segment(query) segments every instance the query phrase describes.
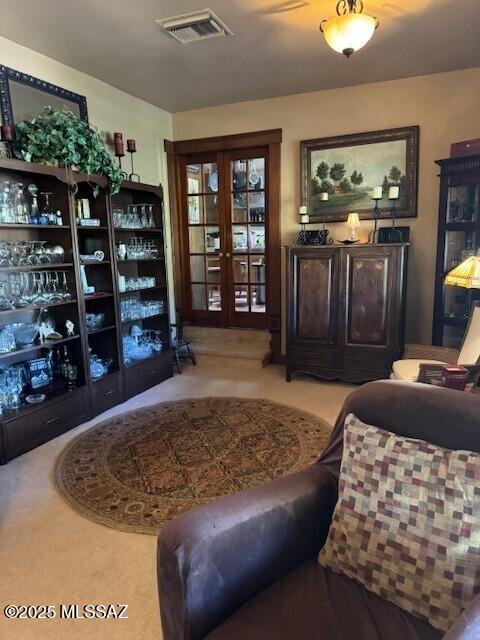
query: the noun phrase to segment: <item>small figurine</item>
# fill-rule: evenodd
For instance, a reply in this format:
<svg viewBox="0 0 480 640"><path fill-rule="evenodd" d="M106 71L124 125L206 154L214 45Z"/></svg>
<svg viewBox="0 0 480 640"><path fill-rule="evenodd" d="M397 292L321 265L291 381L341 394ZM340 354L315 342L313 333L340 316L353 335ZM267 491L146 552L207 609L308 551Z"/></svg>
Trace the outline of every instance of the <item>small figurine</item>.
<svg viewBox="0 0 480 640"><path fill-rule="evenodd" d="M66 320L65 325L65 326L67 330L67 336L69 336L69 337L74 335L74 328L75 330L74 323L70 320Z"/></svg>
<svg viewBox="0 0 480 640"><path fill-rule="evenodd" d="M40 339L42 343L47 339L51 332L51 327L47 326L46 322L42 322L39 327L39 329Z"/></svg>

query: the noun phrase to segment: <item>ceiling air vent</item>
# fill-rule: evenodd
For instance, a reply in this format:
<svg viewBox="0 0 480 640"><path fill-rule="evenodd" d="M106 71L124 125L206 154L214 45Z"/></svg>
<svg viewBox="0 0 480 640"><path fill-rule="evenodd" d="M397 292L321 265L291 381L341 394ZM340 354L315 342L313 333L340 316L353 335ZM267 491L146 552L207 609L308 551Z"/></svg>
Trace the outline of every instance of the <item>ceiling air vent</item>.
<svg viewBox="0 0 480 640"><path fill-rule="evenodd" d="M201 11L156 21L158 25L176 39L183 44L188 44L215 37L233 35L232 31L209 9L206 9Z"/></svg>

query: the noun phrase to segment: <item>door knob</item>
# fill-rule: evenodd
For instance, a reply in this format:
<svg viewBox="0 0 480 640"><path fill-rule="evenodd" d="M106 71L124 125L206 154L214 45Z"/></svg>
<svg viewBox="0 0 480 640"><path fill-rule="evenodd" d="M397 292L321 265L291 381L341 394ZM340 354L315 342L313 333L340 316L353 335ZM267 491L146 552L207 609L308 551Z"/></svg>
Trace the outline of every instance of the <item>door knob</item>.
<svg viewBox="0 0 480 640"><path fill-rule="evenodd" d="M221 252L218 254L220 258L223 258L223 253Z"/></svg>
<svg viewBox="0 0 480 640"><path fill-rule="evenodd" d="M226 255L227 258L230 258L231 256L231 254L227 252Z"/></svg>

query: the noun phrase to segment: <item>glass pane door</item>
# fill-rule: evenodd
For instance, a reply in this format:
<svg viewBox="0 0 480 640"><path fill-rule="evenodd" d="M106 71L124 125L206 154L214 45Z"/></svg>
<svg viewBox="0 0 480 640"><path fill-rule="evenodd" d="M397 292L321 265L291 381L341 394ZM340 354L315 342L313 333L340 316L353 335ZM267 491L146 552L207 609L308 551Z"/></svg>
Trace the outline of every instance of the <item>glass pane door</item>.
<svg viewBox="0 0 480 640"><path fill-rule="evenodd" d="M479 187L478 183L472 183L468 184L450 186L448 196L447 223L469 223L478 221L479 217Z"/></svg>
<svg viewBox="0 0 480 640"><path fill-rule="evenodd" d="M187 163L186 170L187 213L188 225L188 246L190 266L190 286L192 313L194 318L206 320L208 316L220 314L224 307L222 287L222 230L220 224L219 195L219 178L217 162L203 162ZM212 324L220 324L220 318L211 317Z"/></svg>
<svg viewBox="0 0 480 640"><path fill-rule="evenodd" d="M266 297L266 234L267 212L266 187L266 158L260 154L251 155L243 151L243 156L231 157L227 169L230 186L227 196L227 219L230 218L230 232L228 236L231 249L228 253L230 292L229 314L232 318L232 324L248 326L262 326L266 321L267 302ZM250 315L255 313L255 319Z"/></svg>
<svg viewBox="0 0 480 640"><path fill-rule="evenodd" d="M478 245L477 232L480 217L479 212L480 204L478 183L458 180L453 180L448 190L445 233L443 277L450 271L470 256L475 254ZM471 292L465 288L454 286L444 286L443 305L443 329L442 342L444 346L458 347L466 327L472 298Z"/></svg>

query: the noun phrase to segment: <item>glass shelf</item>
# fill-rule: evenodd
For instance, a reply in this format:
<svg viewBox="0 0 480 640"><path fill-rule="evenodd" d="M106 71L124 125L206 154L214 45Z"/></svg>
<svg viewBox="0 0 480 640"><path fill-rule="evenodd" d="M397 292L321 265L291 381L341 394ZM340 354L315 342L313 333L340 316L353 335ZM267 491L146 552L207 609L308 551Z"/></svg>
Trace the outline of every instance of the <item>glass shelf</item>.
<svg viewBox="0 0 480 640"><path fill-rule="evenodd" d="M163 317L168 316L168 312L163 312L163 313L151 315L152 316L143 317L130 320L126 320L121 322L122 326L130 325L131 324L145 320L149 320Z"/></svg>
<svg viewBox="0 0 480 640"><path fill-rule="evenodd" d="M84 299L86 302L96 300L100 300L113 297L114 296L113 292L102 292L98 293L90 294L84 296Z"/></svg>
<svg viewBox="0 0 480 640"><path fill-rule="evenodd" d="M63 229L65 230L70 229L70 225L43 225L33 224L11 223L1 223L0 228L7 229L29 229L46 230L44 229L55 230Z"/></svg>
<svg viewBox="0 0 480 640"><path fill-rule="evenodd" d="M129 289L118 293L122 296L128 294L134 294L144 292L151 292L166 289L168 285L164 284L166 285L157 285L153 287L147 287L136 289Z"/></svg>
<svg viewBox="0 0 480 640"><path fill-rule="evenodd" d="M135 228L131 228L115 227L114 230L116 232L133 232L135 233L140 232L144 233L161 234L163 233L163 230L158 228L143 228L139 227Z"/></svg>
<svg viewBox="0 0 480 640"><path fill-rule="evenodd" d="M5 266L0 266L0 271L7 272L34 271L48 269L53 271L68 268L70 268L74 266L72 262L66 263L58 263L33 265Z"/></svg>
<svg viewBox="0 0 480 640"><path fill-rule="evenodd" d="M149 258L127 259L119 259L117 260L118 264L135 263L147 263L151 262L154 263L160 261L164 261L164 256L159 256L155 258Z"/></svg>
<svg viewBox="0 0 480 640"><path fill-rule="evenodd" d="M124 363L124 367L128 369L131 369L138 366L142 364L142 363L149 362L157 358L159 358L165 355L166 351L165 349L164 351L158 352L154 352L153 355L148 358L140 359L141 360L136 360L130 361L132 362L128 364Z"/></svg>
<svg viewBox="0 0 480 640"><path fill-rule="evenodd" d="M68 305L77 304L76 298L71 300L58 302L53 303L34 306L21 307L17 308L4 310L0 310L0 316L3 316L9 314L34 310L42 309L46 309Z"/></svg>
<svg viewBox="0 0 480 640"><path fill-rule="evenodd" d="M34 413L40 409L53 405L58 401L68 396L72 397L83 390L86 385L77 385L74 389L70 389L67 387L48 396L43 402L35 404L30 404L26 403L18 409L7 412L1 416L1 420L6 423L28 415Z"/></svg>
<svg viewBox="0 0 480 640"><path fill-rule="evenodd" d="M103 333L109 331L116 330L116 325L112 324L114 325L110 325L96 329L87 331L88 336L92 336Z"/></svg>
<svg viewBox="0 0 480 640"><path fill-rule="evenodd" d="M10 357L28 353L33 352L39 349L51 349L59 345L67 343L79 339L80 335L76 335L72 336L68 336L57 340L46 340L41 343L37 343L18 349L5 353L0 353L0 360L10 358Z"/></svg>

